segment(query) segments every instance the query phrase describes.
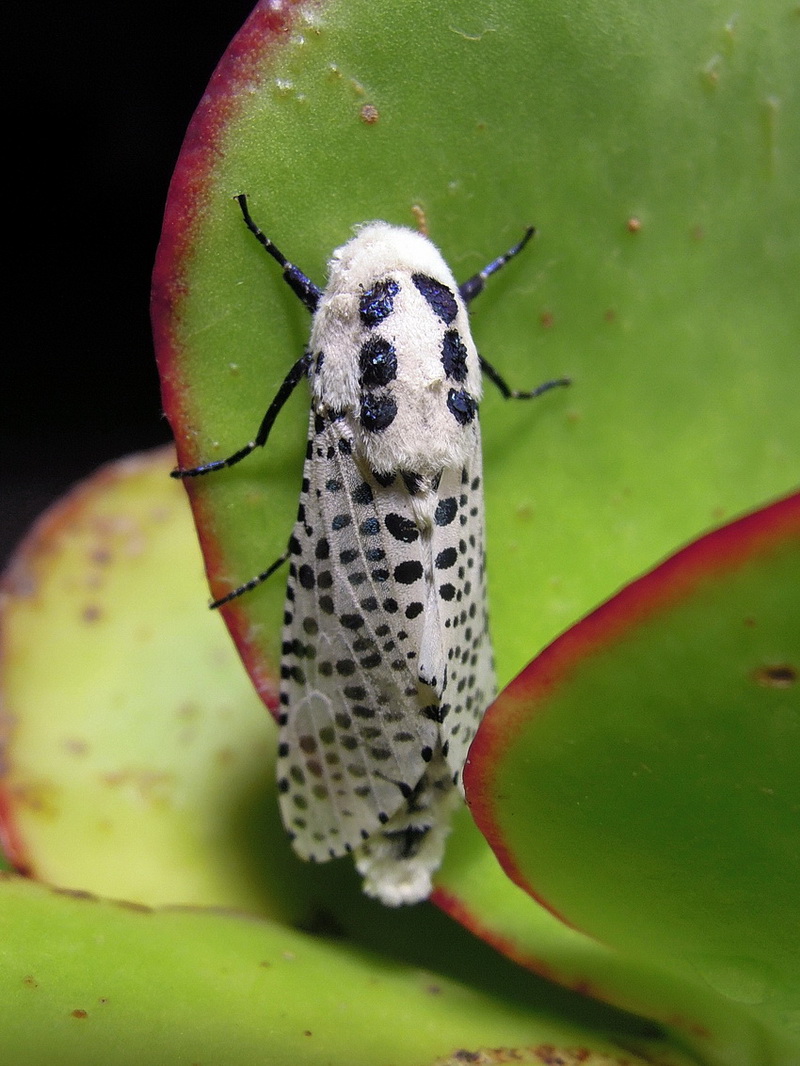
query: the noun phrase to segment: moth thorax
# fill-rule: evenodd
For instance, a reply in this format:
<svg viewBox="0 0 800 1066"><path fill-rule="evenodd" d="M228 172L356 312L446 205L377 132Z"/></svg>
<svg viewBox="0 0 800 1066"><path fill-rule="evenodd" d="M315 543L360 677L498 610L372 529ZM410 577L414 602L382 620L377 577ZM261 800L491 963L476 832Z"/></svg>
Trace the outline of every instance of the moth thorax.
<svg viewBox="0 0 800 1066"><path fill-rule="evenodd" d="M467 426L455 425L447 410L441 389L434 389L424 401L417 397L405 397L391 426L379 432L366 431L358 420L354 426L358 453L363 456L369 468L377 473L388 474L404 471L413 471L425 477L433 477L444 469L465 467L474 453L479 432L477 418Z"/></svg>

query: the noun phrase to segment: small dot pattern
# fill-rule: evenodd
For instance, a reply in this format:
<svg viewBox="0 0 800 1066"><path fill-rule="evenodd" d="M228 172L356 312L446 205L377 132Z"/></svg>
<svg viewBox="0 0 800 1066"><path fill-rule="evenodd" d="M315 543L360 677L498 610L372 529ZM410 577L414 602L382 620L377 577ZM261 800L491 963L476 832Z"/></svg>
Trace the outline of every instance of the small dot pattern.
<svg viewBox="0 0 800 1066"><path fill-rule="evenodd" d="M312 415L313 450L304 470L308 488L301 500L292 537L281 668L281 739L279 751L279 788L286 825L307 858L320 861L351 851L399 814L415 815L415 833L392 828L399 858L421 843L420 810L435 809L434 799L460 785L460 772L468 746L495 688L487 624L479 441L471 468L442 470L434 490L431 478L395 478L385 486L370 472L360 470L340 441L349 440L347 421L331 420L321 426Z"/></svg>
<svg viewBox="0 0 800 1066"><path fill-rule="evenodd" d="M378 278L362 289L356 306L358 402L351 410L314 402L297 519L289 544L290 559L282 644L278 784L283 820L301 857L321 862L348 852L408 862L423 854L457 796L467 750L495 687L486 605L482 471L477 399L465 388L470 352L455 321L467 322L463 304L451 286L425 272ZM358 441L385 433L398 417L406 396L401 380L408 354L393 327L404 286L412 286L423 314L431 315L430 335L437 337L436 360L443 383L440 402L445 426L466 434L461 461L434 469L371 469ZM311 353L310 377L330 371L331 356L323 344Z"/></svg>

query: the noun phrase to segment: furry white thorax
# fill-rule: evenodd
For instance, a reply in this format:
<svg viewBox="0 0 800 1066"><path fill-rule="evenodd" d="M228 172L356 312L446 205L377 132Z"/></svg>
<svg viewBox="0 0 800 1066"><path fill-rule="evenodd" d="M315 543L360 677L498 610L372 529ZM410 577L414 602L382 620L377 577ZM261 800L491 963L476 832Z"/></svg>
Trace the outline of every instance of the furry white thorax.
<svg viewBox="0 0 800 1066"><path fill-rule="evenodd" d="M379 221L365 224L349 242L335 251L329 263L329 280L314 316L310 341L311 355L325 354L320 372L310 375L314 408L321 414L344 412L356 438L357 450L371 469L381 474L404 469L430 476L447 467L462 466L474 446L475 424L459 426L447 408L448 383L440 356L443 336L448 329L456 330L467 351L467 375L462 387L478 402L482 389L479 359L470 331L466 308L459 294L458 285L438 249L422 234ZM359 419L360 391L359 349L367 335L382 337L396 348L398 367L394 393L399 411L391 425L378 432L364 430ZM377 281L390 278L399 284L392 315L368 331L359 319L359 300ZM451 289L459 310L449 326L436 317L412 281L412 274L426 274Z"/></svg>

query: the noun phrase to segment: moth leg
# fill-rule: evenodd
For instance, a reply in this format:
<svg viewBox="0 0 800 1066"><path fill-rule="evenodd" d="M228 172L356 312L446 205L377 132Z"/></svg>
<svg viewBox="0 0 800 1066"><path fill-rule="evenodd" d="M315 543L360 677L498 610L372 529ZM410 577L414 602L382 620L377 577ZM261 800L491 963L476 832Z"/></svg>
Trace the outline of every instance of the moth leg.
<svg viewBox="0 0 800 1066"><path fill-rule="evenodd" d="M258 447L264 446L278 414L298 383L307 373L311 360L311 353L306 353L293 366L284 380L265 414L255 438L229 457L192 468L178 469L172 471L171 476L178 479L199 476L234 465L245 458Z"/></svg>
<svg viewBox="0 0 800 1066"><path fill-rule="evenodd" d="M244 594L252 590L265 581L278 569L287 561L290 556L290 551L288 550L270 565L265 571L257 575L219 599L214 601L210 605L210 609L217 609Z"/></svg>
<svg viewBox="0 0 800 1066"><path fill-rule="evenodd" d="M290 262L286 258L269 238L264 234L251 217L247 204L247 198L245 194L240 194L235 197L240 207L246 226L264 248L282 267L284 279L292 290L311 313L315 312L323 292L300 269Z"/></svg>
<svg viewBox="0 0 800 1066"><path fill-rule="evenodd" d="M483 291L487 279L522 251L535 232L535 228L530 226L526 228L523 238L502 255L495 259L484 268L459 286L459 291L462 298L467 305L478 295Z"/></svg>
<svg viewBox="0 0 800 1066"><path fill-rule="evenodd" d="M570 378L560 378L547 381L530 391L512 390L496 369L481 356L479 355L481 369L497 388L505 399L531 399L537 397L553 388L571 385Z"/></svg>

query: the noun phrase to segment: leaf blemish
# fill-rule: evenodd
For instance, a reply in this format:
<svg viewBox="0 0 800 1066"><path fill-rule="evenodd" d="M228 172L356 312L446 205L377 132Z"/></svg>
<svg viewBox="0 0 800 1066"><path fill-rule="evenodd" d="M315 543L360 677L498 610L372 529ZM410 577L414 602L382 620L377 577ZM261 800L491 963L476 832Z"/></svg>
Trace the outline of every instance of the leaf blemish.
<svg viewBox="0 0 800 1066"><path fill-rule="evenodd" d="M776 688L789 688L798 681L798 669L790 664L770 664L758 668L755 673L755 679L761 686Z"/></svg>
<svg viewBox="0 0 800 1066"><path fill-rule="evenodd" d="M380 116L378 109L375 105L366 102L360 109L359 116L362 122L368 125L376 124L379 120Z"/></svg>

